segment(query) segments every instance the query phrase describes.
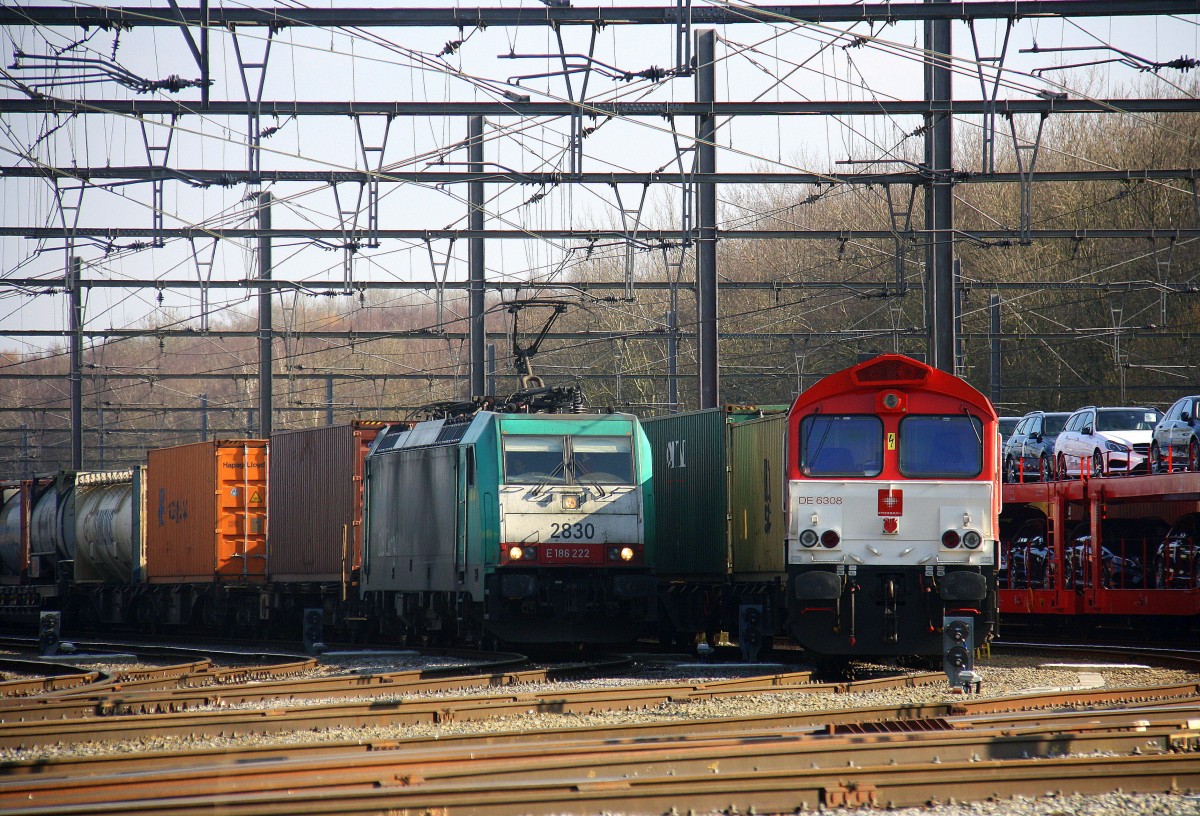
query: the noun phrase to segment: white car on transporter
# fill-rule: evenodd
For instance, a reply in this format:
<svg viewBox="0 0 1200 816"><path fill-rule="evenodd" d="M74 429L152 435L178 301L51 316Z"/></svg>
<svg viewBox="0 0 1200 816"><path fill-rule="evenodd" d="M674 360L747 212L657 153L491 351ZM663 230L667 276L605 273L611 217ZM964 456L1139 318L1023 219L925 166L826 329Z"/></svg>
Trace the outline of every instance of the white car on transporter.
<svg viewBox="0 0 1200 816"><path fill-rule="evenodd" d="M1085 472L1097 477L1146 471L1153 429L1161 418L1160 412L1150 407L1101 407L1089 406L1077 410L1070 416L1055 443L1055 461L1059 478L1077 477Z"/></svg>

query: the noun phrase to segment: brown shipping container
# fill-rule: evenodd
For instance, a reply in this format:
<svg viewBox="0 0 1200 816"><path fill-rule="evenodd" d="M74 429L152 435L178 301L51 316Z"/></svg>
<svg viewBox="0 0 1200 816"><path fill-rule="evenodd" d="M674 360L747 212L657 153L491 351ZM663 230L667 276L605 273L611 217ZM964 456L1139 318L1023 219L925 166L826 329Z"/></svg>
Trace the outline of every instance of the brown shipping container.
<svg viewBox="0 0 1200 816"><path fill-rule="evenodd" d="M149 451L148 458L146 573L150 583L164 583L264 581L267 569L267 503L268 443L264 440L218 440Z"/></svg>
<svg viewBox="0 0 1200 816"><path fill-rule="evenodd" d="M388 422L357 421L350 424L285 431L272 435L270 484L271 508L269 577L276 582L314 581L350 582L361 566L361 530L364 463L367 452L378 433Z"/></svg>

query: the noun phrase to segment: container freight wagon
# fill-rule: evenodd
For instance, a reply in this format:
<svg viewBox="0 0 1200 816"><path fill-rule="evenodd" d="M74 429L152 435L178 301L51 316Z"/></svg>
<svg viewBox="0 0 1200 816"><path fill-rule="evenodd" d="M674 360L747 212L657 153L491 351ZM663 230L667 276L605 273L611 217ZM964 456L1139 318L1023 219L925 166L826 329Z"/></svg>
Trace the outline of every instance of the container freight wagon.
<svg viewBox="0 0 1200 816"><path fill-rule="evenodd" d="M270 617L277 622L297 621L308 610L321 609L321 626L331 626L348 635L351 627L362 622L357 609L361 569L363 492L366 456L378 435L388 422L357 420L347 424L285 431L271 435L269 493L271 498L269 540L269 567ZM404 428L412 424L394 423L391 427Z"/></svg>
<svg viewBox="0 0 1200 816"><path fill-rule="evenodd" d="M71 564L75 554L74 473L60 472L8 484L3 491L5 501L0 511L0 621L17 622L36 621L40 610L59 608L63 588L71 581Z"/></svg>
<svg viewBox="0 0 1200 816"><path fill-rule="evenodd" d="M62 472L52 476L23 480L4 491L5 502L0 512L0 616L9 621L35 621L40 610L66 610L73 623L122 622L122 614L142 577L144 562L144 467L131 470L108 472ZM94 588L105 585L104 599Z"/></svg>
<svg viewBox="0 0 1200 816"><path fill-rule="evenodd" d="M635 417L622 414L507 414L483 411L461 418L423 422L382 432L368 457L364 532L363 597L371 623L387 635L431 639L485 639L504 642L619 642L631 640L653 626L656 609L652 538L653 516L648 443Z"/></svg>
<svg viewBox="0 0 1200 816"><path fill-rule="evenodd" d="M685 643L701 633L732 632L751 658L773 633L783 629L784 526L783 507L785 476L783 456L787 406L728 406L642 420L653 455L656 513L657 568L664 611L660 620L660 635Z"/></svg>
<svg viewBox="0 0 1200 816"><path fill-rule="evenodd" d="M146 561L147 594L140 599L138 614L140 622L254 630L270 616L260 601L259 587L265 582L270 568L267 541L268 445L265 440L218 440L149 451L148 458Z"/></svg>
<svg viewBox="0 0 1200 816"><path fill-rule="evenodd" d="M7 498L0 517L0 569L6 577L16 577L33 584L54 584L60 579L69 579L69 567L75 552L74 495L75 473L61 472L52 475L20 481L4 492Z"/></svg>
<svg viewBox="0 0 1200 816"><path fill-rule="evenodd" d="M80 473L75 477L75 553L72 584L67 605L68 617L72 624L92 628L102 625L119 625L133 623L135 604L144 582L145 570L146 504L146 470L144 466L130 470Z"/></svg>
<svg viewBox="0 0 1200 816"><path fill-rule="evenodd" d="M270 553L269 578L277 583L314 582L349 586L356 583L361 564L361 528L365 458L374 440L387 423L371 421L355 421L348 424L286 431L272 434L269 491L271 498Z"/></svg>
<svg viewBox="0 0 1200 816"><path fill-rule="evenodd" d="M1136 631L1153 631L1194 638L1200 615L1200 473L1180 471L1131 477L1095 478L1085 472L1084 477L1041 483L1004 485L999 583L1000 608L1006 627L1069 628L1083 624Z"/></svg>

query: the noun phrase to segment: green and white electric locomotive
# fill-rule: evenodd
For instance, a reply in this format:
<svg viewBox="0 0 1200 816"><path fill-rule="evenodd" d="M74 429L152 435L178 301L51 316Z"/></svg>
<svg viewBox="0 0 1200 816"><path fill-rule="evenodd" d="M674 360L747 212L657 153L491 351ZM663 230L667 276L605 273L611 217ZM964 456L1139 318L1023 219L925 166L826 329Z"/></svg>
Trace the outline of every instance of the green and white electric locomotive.
<svg viewBox="0 0 1200 816"><path fill-rule="evenodd" d="M598 643L627 641L652 628L656 615L656 584L653 572L653 501L649 445L636 417L628 414L530 414L482 410L465 415L422 422L381 432L366 461L362 591L365 608L374 625L424 639L481 639L517 643Z"/></svg>

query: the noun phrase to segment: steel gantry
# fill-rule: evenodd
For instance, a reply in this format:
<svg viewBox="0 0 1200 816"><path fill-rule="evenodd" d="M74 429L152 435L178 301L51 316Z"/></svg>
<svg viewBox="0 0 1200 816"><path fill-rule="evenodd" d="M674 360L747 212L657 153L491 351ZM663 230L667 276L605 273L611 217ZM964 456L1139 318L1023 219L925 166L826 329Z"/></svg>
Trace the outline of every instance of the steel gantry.
<svg viewBox="0 0 1200 816"><path fill-rule="evenodd" d="M482 395L488 387L488 340L505 338L486 329L487 293L537 288L531 282L489 279L486 250L490 242L557 241L565 252L588 256L601 244L620 248L622 281L572 281L573 289L633 303L639 291L667 291L670 307L656 330L550 334L560 339L666 340L669 408L678 409L677 380L694 381L699 408L721 402L719 338L758 338L759 333L720 331L721 291L839 290L892 298L905 295L913 250L923 248L924 327L889 326L890 337L923 336L929 362L951 372L961 365L959 339L966 282L957 278L956 244L1011 246L1046 241L1145 239L1157 274L1125 288L1155 290L1165 324L1168 295L1196 294L1195 284L1172 279L1174 247L1200 238L1197 168L1043 170L1037 163L1042 124L1052 115L1142 115L1200 113L1198 98L1081 98L1058 92L1011 99L999 97L1012 28L1018 19L1200 14L1197 0L1034 0L693 7L691 0L655 7L587 8L549 2L537 7L245 8L171 2L168 7L17 6L0 8L0 26L126 32L142 28L177 29L198 78L143 79L112 60L18 53L7 72L0 116L51 116L57 122L115 116L138 124L147 162L125 167L112 161L61 164L30 149L0 168L0 180L41 178L54 188L59 223L43 226L0 222L0 237L60 243L67 260L58 279L0 269L0 292L67 294L71 324L57 335L70 339L72 466L83 466L83 340L140 336L191 336L193 329L87 329L83 293L104 288L199 290L200 334L208 334L211 291L240 291L257 299L258 380L258 433L269 434L274 413L277 339L437 338L466 344L469 392ZM472 77L476 100L390 101L272 99L265 96L273 49L289 29L456 29L437 58L456 54L473 33L490 27L546 28L558 52L509 51L515 73L502 79ZM923 99L815 100L720 99L719 26L868 24L872 30L905 21L922 23ZM784 118L817 115L922 117L923 161L898 171L847 173L718 169L722 123L736 117ZM1036 182L1187 182L1198 215L1192 227L1048 228L1031 220ZM890 229L753 228L719 223L718 191L734 185L814 185L816 189L882 187L887 197ZM894 281L798 280L745 281L720 270L721 242L798 239L839 242L885 241L894 248ZM300 331L272 323L272 303L286 293L359 295L374 290L435 291L436 326L416 331ZM565 185L606 187L621 223L611 229L515 228L487 197L498 184L534 187L527 204ZM355 130L357 166L272 167L269 140L285 122L304 117L350 117ZM587 148L593 131L611 122L655 122L674 142L675 159L652 171L595 169ZM567 120L566 168L512 169L486 150L503 122L551 121ZM462 222L437 228L382 222L381 199L406 185L462 190ZM626 69L597 57L597 31L648 25L672 27L673 52L667 68ZM420 166L390 166L385 161L393 120L428 117L462 123L465 137ZM190 163L175 138L190 122L244 119L244 163L215 169ZM190 277L115 277L92 269L80 254L135 252L190 241ZM180 226L165 216L171 191L244 187L250 204L242 220ZM960 185L1017 184L1021 217L1016 225L963 229L955 215L955 195ZM89 222L80 218L85 192L139 183L151 188L148 225ZM280 199L263 185L326 185L333 195L334 226L282 224L271 216ZM359 273L362 252L391 242L425 246L432 266L429 278L377 280ZM313 276L295 280L273 268L272 253L297 240L340 252L342 279ZM661 83L689 79L691 101L605 99L589 84L599 79ZM956 20L969 26L980 99L954 99L951 80L958 70L950 30ZM254 242L258 269L235 280L212 275L221 242ZM983 124L982 160L971 169L954 155L954 119L977 116ZM98 72L138 94L136 98L62 94L62 79ZM648 191L661 184L677 198L674 228L650 227L644 220ZM240 99L222 98L213 63L216 36L230 44ZM985 19L1003 22L1003 42L995 54L983 54L974 26ZM466 293L466 332L448 328L446 291ZM997 132L1009 133L1017 172L996 171ZM644 253L662 254L664 275L638 278L635 261ZM564 82L562 98L534 98L528 87L549 78ZM562 33L572 26L591 30L585 53L572 53ZM968 285L993 292L1040 287L1039 282L976 281ZM455 245L468 247L466 281L450 280ZM999 376L999 301L993 307L992 376ZM761 335L803 341L840 334L779 330ZM696 373L679 373L679 342L691 343ZM695 316L679 320L680 292L695 298ZM12 338L56 336L53 329L6 331ZM1066 285L1120 292L1121 284L1082 281ZM833 39L848 49L872 39L838 34ZM1023 117L1039 125L1032 141L1017 126ZM921 224L914 223L917 191L923 191ZM878 334L847 327L847 338ZM527 69L530 60L542 60L548 70Z"/></svg>

